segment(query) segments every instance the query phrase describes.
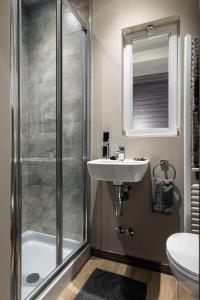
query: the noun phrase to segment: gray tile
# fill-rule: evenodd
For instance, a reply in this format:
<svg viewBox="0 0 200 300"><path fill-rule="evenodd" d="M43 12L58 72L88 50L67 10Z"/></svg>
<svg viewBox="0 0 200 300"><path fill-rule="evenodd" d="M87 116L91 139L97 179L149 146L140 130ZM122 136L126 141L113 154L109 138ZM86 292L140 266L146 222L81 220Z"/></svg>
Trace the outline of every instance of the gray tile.
<svg viewBox="0 0 200 300"><path fill-rule="evenodd" d="M29 79L30 83L38 83L51 81L55 81L56 79L56 60L54 59L43 58L37 59L35 58L29 65Z"/></svg>
<svg viewBox="0 0 200 300"><path fill-rule="evenodd" d="M29 19L32 20L37 19L41 20L48 19L54 17L56 17L56 1L52 0L41 0L43 1L38 1L29 6L28 15L29 13Z"/></svg>
<svg viewBox="0 0 200 300"><path fill-rule="evenodd" d="M67 34L63 35L63 56L67 56L76 54L81 53L82 49L83 35L84 34L80 31L72 33L71 34Z"/></svg>
<svg viewBox="0 0 200 300"><path fill-rule="evenodd" d="M37 107L39 105L40 101L40 93L39 84L37 83L30 83L28 87L29 92L28 96L29 100L29 105L30 109L29 113L32 113L32 107L36 106Z"/></svg>
<svg viewBox="0 0 200 300"><path fill-rule="evenodd" d="M52 186L56 186L56 163L54 162L48 162L50 163L45 162L43 165L42 174L42 182L44 186L47 185Z"/></svg>
<svg viewBox="0 0 200 300"><path fill-rule="evenodd" d="M40 71L41 65L40 61L36 60L38 61L31 62L30 60L28 74L29 83L32 84L38 83L39 85L40 81Z"/></svg>
<svg viewBox="0 0 200 300"><path fill-rule="evenodd" d="M47 59L42 59L40 63L40 71L39 78L40 82L56 81L56 60L54 59L45 58Z"/></svg>
<svg viewBox="0 0 200 300"><path fill-rule="evenodd" d="M62 3L62 9L63 13L70 12L71 10L71 8L69 4L68 0L63 0Z"/></svg>
<svg viewBox="0 0 200 300"><path fill-rule="evenodd" d="M63 208L64 212L68 212L66 211L70 208L72 210L78 208L81 212L82 213L81 209L83 206L83 194L82 189L77 189L79 188L69 190L69 189L64 188L63 193Z"/></svg>
<svg viewBox="0 0 200 300"><path fill-rule="evenodd" d="M63 57L63 78L67 78L76 75L83 76L83 64L82 59L83 61L81 54L78 54L70 56L66 57Z"/></svg>
<svg viewBox="0 0 200 300"><path fill-rule="evenodd" d="M56 217L56 209L54 209L54 210L48 207L43 207L43 220L45 220L44 225L45 223L48 229L49 227L49 226L52 222L53 220L54 226L52 227L56 228L56 221L55 223Z"/></svg>
<svg viewBox="0 0 200 300"><path fill-rule="evenodd" d="M55 135L56 129L56 92L55 81L49 83L31 84L29 88L30 93L30 105L29 103L30 111L30 129L31 137L33 138L41 136L41 138L43 134L52 134L52 139Z"/></svg>
<svg viewBox="0 0 200 300"><path fill-rule="evenodd" d="M21 68L20 72L21 80L22 85L27 84L28 84L28 69L29 65L28 58L28 45L24 43L22 43L21 48L21 58L20 56L21 62Z"/></svg>
<svg viewBox="0 0 200 300"><path fill-rule="evenodd" d="M21 8L22 20L23 24L27 25L28 23L28 14L27 7L24 3L23 1L21 4Z"/></svg>
<svg viewBox="0 0 200 300"><path fill-rule="evenodd" d="M40 224L41 221L43 217L43 209L39 206L34 203L33 204L29 204L29 220L31 225L34 224Z"/></svg>
<svg viewBox="0 0 200 300"><path fill-rule="evenodd" d="M30 19L29 26L29 48L31 48L33 47L35 43L41 43L43 39L44 35L44 23L42 19L35 18L31 20Z"/></svg>
<svg viewBox="0 0 200 300"><path fill-rule="evenodd" d="M55 220L46 222L41 220L39 223L35 222L34 222L29 226L31 226L31 230L38 232L44 233L52 235L54 235L55 237L56 233L56 229Z"/></svg>
<svg viewBox="0 0 200 300"><path fill-rule="evenodd" d="M21 124L27 124L29 115L29 107L28 90L28 85L22 85L21 88L21 97L20 101L21 100L20 110L21 116L20 114L21 120L20 118Z"/></svg>
<svg viewBox="0 0 200 300"><path fill-rule="evenodd" d="M83 78L80 76L74 76L63 80L63 101L67 101L66 102L77 99L81 99L83 96Z"/></svg>
<svg viewBox="0 0 200 300"><path fill-rule="evenodd" d="M69 167L67 164L63 163L63 186L64 188L69 190L78 189L82 188L82 182L83 178L82 169L81 167Z"/></svg>
<svg viewBox="0 0 200 300"><path fill-rule="evenodd" d="M63 30L63 34L65 34L75 32L81 30L82 30L82 26L80 24L77 19L72 12L68 12L63 14L62 18L63 24L62 22Z"/></svg>
<svg viewBox="0 0 200 300"><path fill-rule="evenodd" d="M42 182L41 171L42 173L42 166L39 164L31 164L28 169L28 185L30 185L33 190L33 186L39 186L39 188ZM34 190L31 191L34 192ZM37 189L36 192L38 191Z"/></svg>
<svg viewBox="0 0 200 300"><path fill-rule="evenodd" d="M63 205L63 233L64 237L68 237L69 235L68 234L70 233L74 235L79 235L79 237L81 237L83 228L83 204L82 195L78 192L80 191L75 191L71 202L69 198L70 197L70 193L68 194L68 198L64 200ZM66 198L66 194L65 192L65 196Z"/></svg>
<svg viewBox="0 0 200 300"><path fill-rule="evenodd" d="M29 182L28 178L29 172L29 166L26 164L22 163L22 187L23 189L27 187L25 186L27 186Z"/></svg>
<svg viewBox="0 0 200 300"><path fill-rule="evenodd" d="M43 225L42 228L42 232L47 234L54 235L55 237L56 233L56 222L53 218L53 220L49 220L49 222L43 222L45 223L41 225Z"/></svg>
<svg viewBox="0 0 200 300"><path fill-rule="evenodd" d="M87 7L89 7L90 1L88 0L70 0L70 2L74 8Z"/></svg>
<svg viewBox="0 0 200 300"><path fill-rule="evenodd" d="M67 140L74 144L82 144L82 134L83 130L82 126L82 122L65 122L65 120L63 120L63 137L69 139Z"/></svg>
<svg viewBox="0 0 200 300"><path fill-rule="evenodd" d="M44 41L46 42L40 43L42 42L33 41L29 43L29 60L34 63L39 59L49 58L50 59L56 59L56 36L52 37L54 38Z"/></svg>
<svg viewBox="0 0 200 300"><path fill-rule="evenodd" d="M35 18L31 20L29 24L29 44L30 48L32 48L36 42L44 43L46 41L54 39L56 36L56 18L43 19Z"/></svg>
<svg viewBox="0 0 200 300"><path fill-rule="evenodd" d="M47 102L51 104L51 107L54 112L56 108L56 82L54 81L52 82L40 83L40 88L39 92L40 102L46 103Z"/></svg>
<svg viewBox="0 0 200 300"><path fill-rule="evenodd" d="M22 232L24 232L29 229L29 225L28 212L28 203L24 200L27 200L23 197L23 193L22 196Z"/></svg>
<svg viewBox="0 0 200 300"><path fill-rule="evenodd" d="M89 6L84 6L86 7L81 7L77 9L76 10L76 11L80 17L85 23L89 28L90 24L90 13Z"/></svg>
<svg viewBox="0 0 200 300"><path fill-rule="evenodd" d="M74 159L72 158L76 159L78 165L80 165L82 162L82 153L83 149L82 144L74 144L70 143L69 139L64 138L63 141L63 158L67 158Z"/></svg>
<svg viewBox="0 0 200 300"><path fill-rule="evenodd" d="M89 26L89 22L90 16L89 17L90 11L90 1L88 0L70 0L70 2L74 8L76 12L85 23Z"/></svg>
<svg viewBox="0 0 200 300"><path fill-rule="evenodd" d="M83 240L82 233L77 233L69 232L68 229L68 224L65 224L64 222L63 226L63 230L64 238L73 239L71 240L81 241Z"/></svg>
<svg viewBox="0 0 200 300"><path fill-rule="evenodd" d="M41 140L40 142L40 137L36 139L38 140L33 141L33 143L29 142L28 146L27 144L27 149L28 157L33 157L46 158L48 157L48 153L50 152L54 153L54 157L55 157L56 149L56 137L52 140L48 139L46 142L41 135ZM39 165L42 162L38 162Z"/></svg>
<svg viewBox="0 0 200 300"><path fill-rule="evenodd" d="M63 126L65 123L68 124L72 122L82 122L83 117L82 106L82 100L76 100L78 101L68 102L64 102L63 105Z"/></svg>
<svg viewBox="0 0 200 300"><path fill-rule="evenodd" d="M63 233L65 238L67 236L69 232L73 234L80 234L81 236L82 228L82 222L80 220L80 216L78 215L76 216L74 212L73 214L71 214L70 218L68 217L64 223Z"/></svg>
<svg viewBox="0 0 200 300"><path fill-rule="evenodd" d="M65 162L66 164L69 168L72 167L82 167L83 161L83 160L81 157L80 159L76 157L75 158L75 154L74 157L63 157L64 164Z"/></svg>
<svg viewBox="0 0 200 300"><path fill-rule="evenodd" d="M49 9L48 16L51 17L56 17L56 1L54 0L49 0Z"/></svg>
<svg viewBox="0 0 200 300"><path fill-rule="evenodd" d="M48 185L43 184L42 197L42 204L43 206L49 208L47 209L51 209L55 211L56 207L56 186Z"/></svg>

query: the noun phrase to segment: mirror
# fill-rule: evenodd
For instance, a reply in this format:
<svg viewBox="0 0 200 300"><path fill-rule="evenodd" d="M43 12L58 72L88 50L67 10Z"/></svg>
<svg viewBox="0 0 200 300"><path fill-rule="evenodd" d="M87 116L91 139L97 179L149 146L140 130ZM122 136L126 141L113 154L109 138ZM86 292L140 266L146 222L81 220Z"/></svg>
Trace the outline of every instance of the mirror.
<svg viewBox="0 0 200 300"><path fill-rule="evenodd" d="M177 28L176 23L158 27L148 26L146 30L133 32L126 35L125 39L124 56L124 124L127 135L145 132L148 133L156 132L160 134L168 132L176 131L176 113L177 91Z"/></svg>

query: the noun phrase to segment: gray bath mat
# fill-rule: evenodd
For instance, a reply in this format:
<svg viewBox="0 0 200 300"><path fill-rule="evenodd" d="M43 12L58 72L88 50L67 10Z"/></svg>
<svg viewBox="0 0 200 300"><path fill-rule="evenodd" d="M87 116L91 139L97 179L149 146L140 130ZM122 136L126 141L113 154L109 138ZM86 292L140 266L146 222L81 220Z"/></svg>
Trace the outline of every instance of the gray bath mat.
<svg viewBox="0 0 200 300"><path fill-rule="evenodd" d="M137 281L124 276L123 276L106 271L97 268L93 272L79 293L75 298L75 300L146 300L146 288L147 290L146 284Z"/></svg>

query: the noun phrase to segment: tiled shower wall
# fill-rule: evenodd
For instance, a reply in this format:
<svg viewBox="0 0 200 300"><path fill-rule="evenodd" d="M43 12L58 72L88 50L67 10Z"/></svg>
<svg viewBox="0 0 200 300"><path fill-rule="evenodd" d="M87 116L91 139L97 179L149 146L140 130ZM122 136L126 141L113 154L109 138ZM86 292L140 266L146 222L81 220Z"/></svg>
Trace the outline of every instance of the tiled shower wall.
<svg viewBox="0 0 200 300"><path fill-rule="evenodd" d="M24 3L22 14L22 85L21 108L22 154L23 161L22 170L23 232L28 229L55 235L56 229L56 164L55 160L56 150L56 9L54 0L43 0L32 4ZM70 11L70 7L66 3L63 7L63 223L64 237L81 240L83 227L83 207L82 160L83 142L82 138L83 122L82 115L83 107L83 65L84 61L83 54L83 46L84 34L79 23Z"/></svg>
<svg viewBox="0 0 200 300"><path fill-rule="evenodd" d="M78 14L88 27L90 26L90 0L69 0L69 1L75 10L77 14Z"/></svg>

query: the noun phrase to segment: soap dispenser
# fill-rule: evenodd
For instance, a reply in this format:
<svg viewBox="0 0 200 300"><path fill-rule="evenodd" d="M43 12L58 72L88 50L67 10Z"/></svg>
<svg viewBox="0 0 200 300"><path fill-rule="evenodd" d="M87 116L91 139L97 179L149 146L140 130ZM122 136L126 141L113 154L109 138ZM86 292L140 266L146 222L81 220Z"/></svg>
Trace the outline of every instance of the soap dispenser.
<svg viewBox="0 0 200 300"><path fill-rule="evenodd" d="M118 146L118 148L116 152L116 156L117 160L122 161L125 159L125 147L123 146Z"/></svg>

